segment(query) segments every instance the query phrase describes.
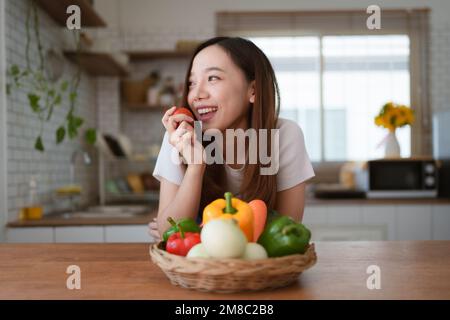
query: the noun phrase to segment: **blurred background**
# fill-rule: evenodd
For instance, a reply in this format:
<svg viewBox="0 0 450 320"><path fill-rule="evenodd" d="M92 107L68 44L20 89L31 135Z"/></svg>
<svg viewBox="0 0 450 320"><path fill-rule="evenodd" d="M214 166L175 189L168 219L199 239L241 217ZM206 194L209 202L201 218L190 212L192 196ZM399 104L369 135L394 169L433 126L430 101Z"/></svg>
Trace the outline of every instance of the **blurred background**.
<svg viewBox="0 0 450 320"><path fill-rule="evenodd" d="M450 41L449 2L437 0L421 1L379 1L381 29L369 29L367 24L370 1L284 1L128 0L63 1L49 0L0 0L0 68L1 72L0 129L0 239L9 242L110 242L151 241L146 224L156 215L160 184L151 176L164 133L160 120L167 107L179 102L189 58L198 43L218 35L243 37L251 40L265 52L274 67L281 91L281 116L296 121L303 130L308 153L317 176L308 183L304 221L313 230L313 240L417 240L450 239L449 159L450 155ZM74 4L81 9L81 29L70 30L72 11L67 8Z"/></svg>

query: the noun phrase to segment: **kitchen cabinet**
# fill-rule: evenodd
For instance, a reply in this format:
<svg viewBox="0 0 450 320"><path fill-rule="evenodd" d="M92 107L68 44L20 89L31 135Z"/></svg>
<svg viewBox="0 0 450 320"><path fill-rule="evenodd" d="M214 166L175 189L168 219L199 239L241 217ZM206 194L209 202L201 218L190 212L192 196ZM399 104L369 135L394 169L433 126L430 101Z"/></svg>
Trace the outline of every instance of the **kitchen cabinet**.
<svg viewBox="0 0 450 320"><path fill-rule="evenodd" d="M433 240L450 240L450 206L442 205L436 205L432 207L432 220Z"/></svg>
<svg viewBox="0 0 450 320"><path fill-rule="evenodd" d="M411 205L409 206L399 206L397 209L397 218L396 231L398 238L397 240L427 240L431 239L432 230L431 227L431 206L427 205Z"/></svg>
<svg viewBox="0 0 450 320"><path fill-rule="evenodd" d="M386 231L386 240L397 240L395 228L396 215L394 206L384 205L376 206L362 206L361 211L363 225L372 225L379 226L383 227Z"/></svg>
<svg viewBox="0 0 450 320"><path fill-rule="evenodd" d="M153 238L149 235L148 230L148 225L132 225L130 226L105 226L104 230L105 232L105 242L111 243L112 242L126 243L129 242L154 242Z"/></svg>
<svg viewBox="0 0 450 320"><path fill-rule="evenodd" d="M326 211L327 211L325 206L306 206L304 210L303 220L303 224L304 223L309 226L314 225L322 225L327 224L327 219L328 215Z"/></svg>
<svg viewBox="0 0 450 320"><path fill-rule="evenodd" d="M357 205L353 206L349 205L342 206L331 206L327 208L328 212L328 225L342 226L341 225L349 226L361 225L361 206Z"/></svg>
<svg viewBox="0 0 450 320"><path fill-rule="evenodd" d="M104 226L78 226L76 227L55 227L55 243L89 243L104 242Z"/></svg>
<svg viewBox="0 0 450 320"><path fill-rule="evenodd" d="M54 242L54 227L35 227L33 228L8 228L6 234L6 241L9 243L50 243Z"/></svg>
<svg viewBox="0 0 450 320"><path fill-rule="evenodd" d="M314 241L321 241L338 240L342 241L373 240L415 240L450 239L450 204L414 205L401 204L389 205L339 205L333 204L331 205L314 205L305 207L303 222L311 229Z"/></svg>
<svg viewBox="0 0 450 320"><path fill-rule="evenodd" d="M145 242L148 243L155 241L148 233L148 227L145 223L144 225L116 225L94 226L68 226L46 227L30 227L8 228L7 233L7 242L12 243L105 243L115 243Z"/></svg>

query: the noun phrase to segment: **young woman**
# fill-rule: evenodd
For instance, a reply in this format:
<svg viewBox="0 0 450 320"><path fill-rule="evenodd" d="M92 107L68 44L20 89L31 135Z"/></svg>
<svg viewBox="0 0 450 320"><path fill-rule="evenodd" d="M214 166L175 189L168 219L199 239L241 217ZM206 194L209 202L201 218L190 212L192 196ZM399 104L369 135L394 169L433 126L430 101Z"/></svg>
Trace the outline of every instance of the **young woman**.
<svg viewBox="0 0 450 320"><path fill-rule="evenodd" d="M169 226L167 220L169 216L176 220L185 217L200 220L203 209L208 203L218 198L223 198L224 192L229 191L236 197L246 201L257 199L264 200L267 206L298 221L302 220L304 207L305 181L315 175L305 148L303 132L294 121L278 118L279 108L279 91L273 68L264 53L251 41L241 38L216 37L201 44L195 51L188 67L182 101L182 105L190 109L196 119L183 114L173 115L176 108L172 107L163 115L162 122L166 130L162 145L153 174L160 182L160 192L158 216L150 225L150 234L157 239ZM222 163L206 164L205 161L193 161L192 156L193 151L205 152L208 142L198 141L194 128L194 119L202 122L202 130L215 129L223 133L222 155L225 160L227 147L237 148L234 139L226 139L225 129L256 129L259 138L259 129L278 129L279 137L279 166L276 174L262 175L260 169L266 166L261 163L249 163L248 158L249 144L248 139L245 148L245 159L237 159L236 152L232 164ZM186 162L177 164L171 156L174 147ZM268 149L270 154L272 139L268 136Z"/></svg>

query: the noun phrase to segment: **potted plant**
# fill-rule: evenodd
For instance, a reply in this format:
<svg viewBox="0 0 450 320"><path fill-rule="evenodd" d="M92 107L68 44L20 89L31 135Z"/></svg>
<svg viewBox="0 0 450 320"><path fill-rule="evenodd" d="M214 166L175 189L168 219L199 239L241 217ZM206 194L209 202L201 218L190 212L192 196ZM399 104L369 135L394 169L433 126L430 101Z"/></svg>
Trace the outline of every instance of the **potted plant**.
<svg viewBox="0 0 450 320"><path fill-rule="evenodd" d="M8 81L6 88L8 96L15 90L26 94L29 106L32 111L38 118L40 122L40 130L36 137L34 145L35 149L43 152L45 148L42 138L43 129L46 122L50 121L52 117L54 109L61 106L63 100L68 98L69 106L64 122L55 130L55 139L57 144L61 143L67 135L71 140L78 135L78 130L84 124L84 119L76 115L76 104L78 88L81 74L81 69L79 66L75 75L69 80L63 80L59 78L49 60L53 59L55 55L53 50L49 50L45 53L42 45L40 36L39 19L35 1L29 1L25 23L26 33L26 48L25 52L26 62L26 66L20 66L15 64L10 66L7 71ZM33 32L37 47L39 64L35 65L31 64L30 55L31 36ZM85 136L88 143L94 144L96 139L96 129L90 128L86 130ZM78 53L80 50L79 31L73 30Z"/></svg>
<svg viewBox="0 0 450 320"><path fill-rule="evenodd" d="M396 129L408 125L412 125L415 119L414 112L410 107L392 102L387 102L389 103L384 104L377 116L375 117L374 121L377 126L383 127L389 130L388 134L382 142L385 144L385 158L400 158L400 146L397 139L396 133Z"/></svg>

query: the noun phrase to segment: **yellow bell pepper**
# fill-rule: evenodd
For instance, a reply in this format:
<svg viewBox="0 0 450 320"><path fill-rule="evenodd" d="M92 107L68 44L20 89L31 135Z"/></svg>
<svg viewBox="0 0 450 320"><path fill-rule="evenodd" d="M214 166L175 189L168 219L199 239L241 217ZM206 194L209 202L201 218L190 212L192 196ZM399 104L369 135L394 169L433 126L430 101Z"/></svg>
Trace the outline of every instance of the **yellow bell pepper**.
<svg viewBox="0 0 450 320"><path fill-rule="evenodd" d="M209 221L215 219L234 219L237 221L240 228L242 230L249 242L253 242L253 218L254 220L252 209L246 202L232 196L231 192L226 192L224 195L225 199L218 199L212 202L206 206L203 212L203 226Z"/></svg>

